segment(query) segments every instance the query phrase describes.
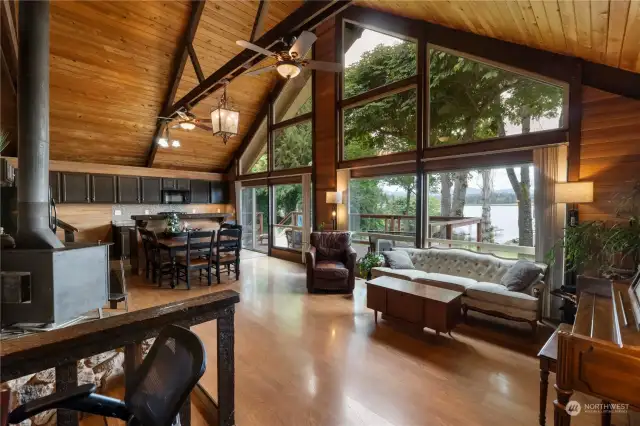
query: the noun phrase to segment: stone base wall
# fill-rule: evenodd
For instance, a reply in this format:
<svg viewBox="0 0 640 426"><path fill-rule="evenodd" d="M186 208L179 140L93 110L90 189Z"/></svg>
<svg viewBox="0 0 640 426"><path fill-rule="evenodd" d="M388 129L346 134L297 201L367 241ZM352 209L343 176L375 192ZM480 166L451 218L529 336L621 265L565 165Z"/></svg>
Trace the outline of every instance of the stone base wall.
<svg viewBox="0 0 640 426"><path fill-rule="evenodd" d="M94 383L97 387L99 392L105 392L123 382L124 372L124 350L119 348L84 359L77 362L78 374L78 384L85 384ZM4 383L3 387L11 390L11 410L22 404L55 393L55 368L46 370ZM20 424L26 426L56 426L56 410L49 410L38 415ZM144 356L146 355L152 344L154 339L150 339L142 343Z"/></svg>

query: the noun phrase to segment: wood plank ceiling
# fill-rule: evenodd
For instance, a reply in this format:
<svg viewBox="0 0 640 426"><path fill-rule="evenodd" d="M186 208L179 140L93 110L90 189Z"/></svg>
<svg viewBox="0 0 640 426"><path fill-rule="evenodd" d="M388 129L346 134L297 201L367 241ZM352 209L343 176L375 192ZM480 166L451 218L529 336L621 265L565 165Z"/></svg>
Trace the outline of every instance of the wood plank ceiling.
<svg viewBox="0 0 640 426"><path fill-rule="evenodd" d="M144 166L159 112L169 85L170 71L180 38L186 27L191 7L188 0L146 1L54 1L51 7L51 159ZM359 5L537 48L574 56L640 73L640 0L594 0L450 1L428 0L420 1L356 0ZM225 146L221 140L202 130L174 131L172 135L181 141L182 147L158 149L153 167L209 171L225 168L244 136L277 77L273 73L254 77L239 77L230 84L228 91L233 104L240 112L240 133ZM259 0L208 0L193 42L204 75L208 76L241 51L234 42L239 39L249 39L259 4ZM302 0L270 0L263 31L267 31L302 4ZM182 97L199 83L192 65L188 60L175 99ZM219 91L194 107L192 113L206 118L220 95Z"/></svg>
<svg viewBox="0 0 640 426"><path fill-rule="evenodd" d="M140 166L144 166L156 123L156 116L161 108L169 85L169 74L181 35L185 31L191 7L188 0L165 1L59 1L51 3L51 98L50 105L51 159ZM271 74L258 77L240 77L229 84L228 93L234 106L241 114L240 134L225 146L221 140L202 130L172 132L172 137L181 140L182 147L159 150L154 163L156 167L209 171L225 167L268 93L276 77ZM234 42L239 39L249 39L259 2L255 0L216 1L208 0L194 39L194 47L205 77L242 51ZM302 1L270 1L263 31L269 30L299 6ZM198 84L192 64L188 61L175 99L177 100ZM217 104L219 91L199 104L191 111L200 117L208 117L211 106Z"/></svg>
<svg viewBox="0 0 640 426"><path fill-rule="evenodd" d="M465 1L459 0L447 1L435 0L413 1L378 0L356 0L356 4L401 16L422 20L457 29L549 51L582 58L591 61L640 73L640 0L527 0Z"/></svg>

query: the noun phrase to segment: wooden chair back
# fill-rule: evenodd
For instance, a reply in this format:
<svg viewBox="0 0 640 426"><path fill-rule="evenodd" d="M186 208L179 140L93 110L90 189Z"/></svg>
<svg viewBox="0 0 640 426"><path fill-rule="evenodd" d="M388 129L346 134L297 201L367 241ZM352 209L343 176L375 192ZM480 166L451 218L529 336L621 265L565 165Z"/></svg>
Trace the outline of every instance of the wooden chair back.
<svg viewBox="0 0 640 426"><path fill-rule="evenodd" d="M233 253L238 259L241 245L241 229L220 229L217 234L216 255L219 258L223 257L227 254Z"/></svg>
<svg viewBox="0 0 640 426"><path fill-rule="evenodd" d="M158 243L157 234L153 231L142 228L138 228L141 238L146 259L149 261L155 261L155 252L157 248Z"/></svg>
<svg viewBox="0 0 640 426"><path fill-rule="evenodd" d="M214 248L216 235L215 231L190 231L187 236L186 264L188 268L191 263L192 255L199 254L206 255L210 258ZM206 242L201 239L208 239Z"/></svg>

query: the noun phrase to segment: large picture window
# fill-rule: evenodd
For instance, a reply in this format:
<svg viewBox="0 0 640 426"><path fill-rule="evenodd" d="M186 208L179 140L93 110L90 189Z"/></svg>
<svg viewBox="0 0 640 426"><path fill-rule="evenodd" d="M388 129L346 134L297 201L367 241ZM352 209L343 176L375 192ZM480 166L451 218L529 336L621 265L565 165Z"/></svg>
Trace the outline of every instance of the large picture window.
<svg viewBox="0 0 640 426"><path fill-rule="evenodd" d="M532 257L534 253L534 245L536 228L534 218L534 202L533 165L526 165L485 169L466 169L428 174L428 213L427 240L431 246L465 247L469 249L495 253L504 257Z"/></svg>
<svg viewBox="0 0 640 426"><path fill-rule="evenodd" d="M454 54L437 48L429 48L430 118L429 143L431 147L471 142L486 139L562 128L564 119L563 109L564 103L564 91L562 87L521 75Z"/></svg>
<svg viewBox="0 0 640 426"><path fill-rule="evenodd" d="M298 124L275 130L273 135L274 157L274 169L277 170L299 167L310 166L312 162L312 131L311 120Z"/></svg>
<svg viewBox="0 0 640 426"><path fill-rule="evenodd" d="M413 174L383 177L351 179L349 185L349 230L355 232L356 249L362 256L371 244L375 250L378 239L389 241L393 245L414 247L416 230L416 178Z"/></svg>

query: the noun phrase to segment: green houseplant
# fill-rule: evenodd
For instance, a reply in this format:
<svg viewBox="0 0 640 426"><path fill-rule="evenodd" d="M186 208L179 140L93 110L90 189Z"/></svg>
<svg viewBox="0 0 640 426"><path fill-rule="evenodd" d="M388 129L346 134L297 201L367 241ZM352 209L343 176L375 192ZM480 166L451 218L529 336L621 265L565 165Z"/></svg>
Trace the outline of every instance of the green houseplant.
<svg viewBox="0 0 640 426"><path fill-rule="evenodd" d="M640 264L640 182L636 182L630 193L616 196L613 201L618 206L616 210L616 221L612 222L598 221L588 221L565 229L565 237L555 245L564 248L569 271L579 271L592 275L598 275L609 278L622 277L632 274ZM555 246L548 254L547 259L549 263L553 263Z"/></svg>
<svg viewBox="0 0 640 426"><path fill-rule="evenodd" d="M384 258L380 253L369 252L359 260L358 265L360 277L368 279L371 279L371 268L381 266L384 264Z"/></svg>
<svg viewBox="0 0 640 426"><path fill-rule="evenodd" d="M166 219L167 227L168 232L173 233L178 233L181 231L180 222L178 215L176 213L172 213L168 215Z"/></svg>

